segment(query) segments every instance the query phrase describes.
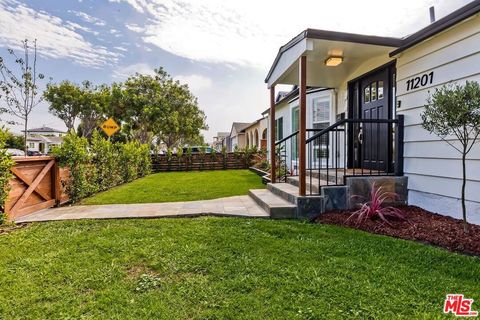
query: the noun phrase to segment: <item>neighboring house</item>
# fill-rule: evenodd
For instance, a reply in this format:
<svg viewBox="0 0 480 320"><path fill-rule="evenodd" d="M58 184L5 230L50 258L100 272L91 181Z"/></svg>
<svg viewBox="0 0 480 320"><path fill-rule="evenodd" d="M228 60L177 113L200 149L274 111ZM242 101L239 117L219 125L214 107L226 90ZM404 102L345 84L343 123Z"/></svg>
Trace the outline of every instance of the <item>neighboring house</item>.
<svg viewBox="0 0 480 320"><path fill-rule="evenodd" d="M457 217L461 215L460 193L462 180L461 155L438 137L423 129L421 115L430 94L439 86L454 82L462 85L467 80L480 81L480 1L476 0L405 38L380 37L311 29L306 30L281 47L265 80L271 91L271 103L270 114L277 116L276 111L283 114L283 107L290 113L291 102L282 107L276 104L274 89L276 84L298 85L301 108L307 109L300 121L312 129L314 123L309 121L309 100L306 87L330 88L330 123L335 122L317 137L327 137L327 145L335 149L336 167L350 174L355 168L362 168L361 175L391 175L408 177L408 202L432 211ZM474 170L480 167L480 147L476 144L466 163L469 169L466 198L470 221L480 224L480 170ZM299 171L299 195L305 194L307 169L326 154L315 154L309 159L303 151L311 149L313 142L306 137L300 151L300 163L306 163ZM276 122L275 130L280 127L285 131L285 126ZM307 130L301 130L300 135L307 136ZM334 184L344 184L335 178ZM455 141L453 137L447 137L451 143Z"/></svg>
<svg viewBox="0 0 480 320"><path fill-rule="evenodd" d="M246 146L250 147L254 147L258 149L262 148L265 149L267 148L267 118L263 117L248 125L243 131L245 134Z"/></svg>
<svg viewBox="0 0 480 320"><path fill-rule="evenodd" d="M233 152L234 151L236 147L240 149L241 149L245 148L246 144L246 139L244 129L252 124L250 123L233 122L232 126L227 142L227 147L229 152Z"/></svg>
<svg viewBox="0 0 480 320"><path fill-rule="evenodd" d="M217 135L213 138L212 147L212 148L218 152L220 152L221 151L223 146L225 145L226 147L226 139L229 135L231 133L227 132L217 132Z"/></svg>
<svg viewBox="0 0 480 320"><path fill-rule="evenodd" d="M54 129L49 127L43 126L44 127L31 129L27 130L27 146L29 151L35 151L39 152L43 154L47 154L51 152L52 148L55 146L61 145L63 141L63 137L65 134L65 132L60 130Z"/></svg>

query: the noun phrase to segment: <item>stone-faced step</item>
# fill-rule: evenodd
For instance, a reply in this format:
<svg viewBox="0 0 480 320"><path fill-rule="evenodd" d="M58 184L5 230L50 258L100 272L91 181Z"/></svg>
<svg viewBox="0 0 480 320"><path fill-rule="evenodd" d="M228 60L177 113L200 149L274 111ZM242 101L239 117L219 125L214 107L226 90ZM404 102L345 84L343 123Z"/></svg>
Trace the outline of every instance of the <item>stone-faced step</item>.
<svg viewBox="0 0 480 320"><path fill-rule="evenodd" d="M334 169L328 169L330 170L324 169L319 170L317 169L313 169L311 170L307 169L306 172L307 177L312 177L317 179L321 179L322 181L326 181L328 180L330 184L334 184L343 185L344 183L344 169L340 168L336 170Z"/></svg>
<svg viewBox="0 0 480 320"><path fill-rule="evenodd" d="M266 189L253 189L249 191L249 196L260 206L269 214L272 219L289 219L296 218L297 209L295 205L274 194L270 191Z"/></svg>
<svg viewBox="0 0 480 320"><path fill-rule="evenodd" d="M316 215L324 212L324 200L323 196L318 195L314 196L300 196L299 193L298 187L295 186L288 183L274 183L276 184L269 183L266 188L271 191L275 194L292 203L296 205L297 209L297 217L303 219L308 219Z"/></svg>

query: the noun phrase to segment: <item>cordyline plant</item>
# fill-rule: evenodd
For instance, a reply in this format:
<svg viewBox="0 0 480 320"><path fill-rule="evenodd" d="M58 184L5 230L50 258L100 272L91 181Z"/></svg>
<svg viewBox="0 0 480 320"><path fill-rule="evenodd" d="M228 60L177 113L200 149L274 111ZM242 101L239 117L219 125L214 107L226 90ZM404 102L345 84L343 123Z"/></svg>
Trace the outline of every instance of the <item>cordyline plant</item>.
<svg viewBox="0 0 480 320"><path fill-rule="evenodd" d="M462 158L462 186L461 195L462 211L464 226L464 232L468 233L467 223L465 198L467 177L466 168L466 157L480 137L480 86L477 82L467 81L464 86L458 85L446 85L436 89L429 99L424 111L421 116L423 121L423 128L438 136L461 154Z"/></svg>
<svg viewBox="0 0 480 320"><path fill-rule="evenodd" d="M398 198L398 194L391 192L386 192L383 187L376 187L376 183L373 183L370 193L370 200L362 205L357 211L353 212L350 216L346 221L356 217L356 223L357 225L365 222L370 219L372 220L378 218L390 226L394 226L387 220L390 218L394 218L402 220L406 220L405 216L402 210L391 206L385 206L385 202L389 200L394 200Z"/></svg>

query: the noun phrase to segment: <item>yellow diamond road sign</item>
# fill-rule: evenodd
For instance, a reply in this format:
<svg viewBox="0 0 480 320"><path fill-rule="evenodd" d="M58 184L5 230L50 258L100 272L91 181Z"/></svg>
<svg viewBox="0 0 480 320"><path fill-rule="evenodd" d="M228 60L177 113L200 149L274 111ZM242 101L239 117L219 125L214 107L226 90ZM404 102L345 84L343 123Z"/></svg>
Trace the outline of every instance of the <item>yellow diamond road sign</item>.
<svg viewBox="0 0 480 320"><path fill-rule="evenodd" d="M120 126L112 119L114 118L110 118L104 122L101 126L102 129L107 135L109 137L116 133L120 128Z"/></svg>

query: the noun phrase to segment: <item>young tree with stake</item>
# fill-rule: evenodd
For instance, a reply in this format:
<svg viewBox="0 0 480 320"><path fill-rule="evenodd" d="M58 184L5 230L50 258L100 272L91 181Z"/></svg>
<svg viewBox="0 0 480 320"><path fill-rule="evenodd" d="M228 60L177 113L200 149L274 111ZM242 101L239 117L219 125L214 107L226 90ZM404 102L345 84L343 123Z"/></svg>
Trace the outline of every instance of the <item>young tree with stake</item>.
<svg viewBox="0 0 480 320"><path fill-rule="evenodd" d="M466 199L465 199L467 175L466 164L467 156L480 136L480 86L477 82L471 81L467 81L465 85L446 85L436 89L429 99L424 111L421 116L423 121L423 127L431 133L438 135L438 136L461 154L462 158L462 187L461 194L462 210L464 225L464 231L468 233L467 224ZM449 136L455 136L457 139L448 139Z"/></svg>
<svg viewBox="0 0 480 320"><path fill-rule="evenodd" d="M27 153L27 134L29 117L32 111L44 98L40 95L38 98L38 87L37 80L44 79L44 75L37 72L36 66L37 64L37 41L33 40L33 46L29 44L26 38L22 43L22 48L24 53L24 57L19 57L13 49L8 49L9 54L13 57L20 70L19 75L6 65L4 59L0 57L0 97L5 103L4 110L9 113L20 119L24 127L24 149L26 155Z"/></svg>

